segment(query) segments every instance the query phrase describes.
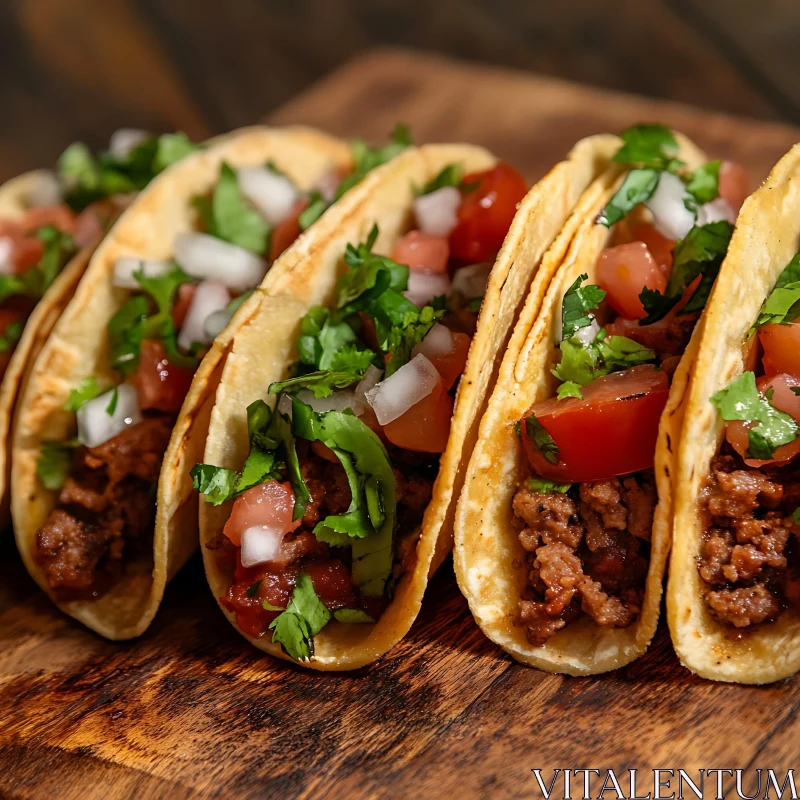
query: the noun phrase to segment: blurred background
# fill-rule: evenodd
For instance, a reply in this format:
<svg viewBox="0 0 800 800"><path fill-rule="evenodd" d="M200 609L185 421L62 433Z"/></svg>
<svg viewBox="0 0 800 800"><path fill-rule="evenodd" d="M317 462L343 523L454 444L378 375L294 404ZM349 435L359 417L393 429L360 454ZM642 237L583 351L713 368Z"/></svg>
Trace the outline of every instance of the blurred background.
<svg viewBox="0 0 800 800"><path fill-rule="evenodd" d="M409 47L472 61L518 68L612 89L665 98L718 110L800 124L800 85L797 81L800 4L795 0L579 0L556 2L529 0L149 0L0 0L0 180L29 167L51 164L67 143L78 138L102 148L113 130L127 125L157 131L182 129L195 139L260 120L329 72L362 53L382 46Z"/></svg>

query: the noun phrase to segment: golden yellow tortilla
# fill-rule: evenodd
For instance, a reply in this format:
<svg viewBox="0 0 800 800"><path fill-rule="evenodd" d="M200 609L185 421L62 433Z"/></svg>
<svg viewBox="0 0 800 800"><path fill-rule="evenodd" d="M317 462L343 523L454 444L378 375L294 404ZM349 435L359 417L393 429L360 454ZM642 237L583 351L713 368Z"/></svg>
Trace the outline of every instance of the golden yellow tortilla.
<svg viewBox="0 0 800 800"><path fill-rule="evenodd" d="M0 531L9 525L10 519L10 501L6 491L10 480L10 452L12 419L17 398L23 393L33 363L61 313L71 298L99 241L80 250L64 267L40 300L28 318L22 335L16 346L0 383ZM27 200L33 188L45 171L32 171L12 179L0 186L0 220L16 220L22 218L29 208Z"/></svg>
<svg viewBox="0 0 800 800"><path fill-rule="evenodd" d="M610 230L593 222L623 180L621 168L614 166L592 183L551 249L545 256L500 367L499 377L480 425L477 443L465 471L464 485L455 512L454 566L459 585L479 626L488 637L521 662L546 670L574 675L596 674L627 664L645 651L656 629L669 541L671 490L668 439L674 440L681 421L676 409L684 393L696 344L689 345L675 374L660 428L655 460L655 471L659 501L654 519L650 559L643 610L637 622L625 629L602 628L586 617L571 623L538 648L527 641L525 628L512 623L526 581L525 552L520 543L511 503L519 484L530 475L530 467L513 426L533 404L553 396L558 382L551 374L561 336L560 317L563 294L580 274L588 273L588 283L595 282L597 258L610 241ZM685 138L678 136L682 158L691 169L706 161L704 154ZM614 138L615 150L621 140Z"/></svg>
<svg viewBox="0 0 800 800"><path fill-rule="evenodd" d="M722 439L723 423L709 399L743 372L742 347L765 299L769 296L779 275L800 248L800 144L796 146L776 164L765 183L743 204L728 251L705 312L696 361L686 402L685 421L679 441L675 471L675 505L672 534L673 542L667 593L667 615L674 647L683 665L703 677L721 681L756 684L772 682L792 675L800 669L800 609L786 609L775 622L740 631L719 623L708 613L696 561L701 552L703 531L699 513L700 493Z"/></svg>
<svg viewBox="0 0 800 800"><path fill-rule="evenodd" d="M460 468L474 445L478 421L520 308L543 257L588 185L605 170L618 142L615 136L585 139L524 197L491 273L465 372L461 379L447 449L443 454L431 501L425 513L416 552L416 565L400 579L392 602L376 624L345 624L334 620L315 636L315 657L302 665L317 670L344 670L360 668L384 654L406 634L417 615L428 579L451 547L453 508L461 483ZM270 383L284 378L296 356L295 345L301 320L311 305L331 302L336 280L343 270L345 244L364 240L375 222L381 227L376 252L390 253L393 243L410 229L414 186L426 183L447 165L457 162L468 172L487 169L495 163L494 157L481 148L465 145L429 145L408 151L371 173L354 192L350 207L336 207L316 228L307 251L270 286L263 288L242 313L249 321L238 326L217 392L203 462L238 470L248 454L246 406L258 398L275 404L266 391ZM217 599L225 595L234 577L212 549L230 513L230 503L216 508L200 501L201 547L210 587ZM289 658L268 636L248 639L261 650L278 657ZM222 610L237 630L235 615Z"/></svg>
<svg viewBox="0 0 800 800"><path fill-rule="evenodd" d="M127 302L131 292L112 286L111 279L116 258L124 255L152 259L170 258L175 235L195 228L196 216L191 201L194 196L210 192L218 180L221 162L226 161L234 167L261 165L271 160L300 187L306 190L333 168L350 169L353 160L347 143L307 128L272 129L254 126L214 140L207 149L192 154L156 177L123 214L92 257L84 278L35 362L13 427L12 485L12 513L18 547L29 572L45 591L49 590L34 557L37 530L43 525L57 501L57 493L46 490L36 478L36 463L43 441L64 441L75 434L75 415L62 409L70 393L86 376L95 375L100 382L115 383L119 378L108 365L106 327L110 318ZM247 301L212 347L198 369L176 425L164 461L157 493L157 512L152 556L141 563L127 564L125 574L107 594L92 603L84 601L58 604L63 610L103 636L119 640L138 636L149 626L160 604L166 584L197 546L197 500L191 494L188 470L202 455L210 405L235 326L248 319ZM309 246L309 234L304 235L274 264L264 281L267 286Z"/></svg>

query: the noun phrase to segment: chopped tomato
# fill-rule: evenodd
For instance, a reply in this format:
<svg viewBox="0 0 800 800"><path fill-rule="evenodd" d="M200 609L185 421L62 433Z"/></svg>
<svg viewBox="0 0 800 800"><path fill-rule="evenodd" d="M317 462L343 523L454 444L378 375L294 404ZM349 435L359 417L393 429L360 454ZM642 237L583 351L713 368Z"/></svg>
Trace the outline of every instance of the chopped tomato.
<svg viewBox="0 0 800 800"><path fill-rule="evenodd" d="M221 604L228 610L236 615L237 623L242 631L251 636L258 637L267 632L270 622L286 608L291 598L300 569L300 565L293 565L280 569L275 569L266 564L248 568L242 566L238 555L234 582L224 597L220 598ZM280 611L269 611L262 606L263 600Z"/></svg>
<svg viewBox="0 0 800 800"><path fill-rule="evenodd" d="M189 368L177 366L169 362L161 340L149 340L142 341L138 367L132 381L136 387L141 410L154 409L167 413L174 413L178 412L190 387L194 371Z"/></svg>
<svg viewBox="0 0 800 800"><path fill-rule="evenodd" d="M457 213L458 222L449 237L451 256L470 263L493 261L503 242L516 212L517 205L526 194L527 188L525 180L516 170L503 162L491 169L480 173L472 173L465 176L463 181L471 190L466 192Z"/></svg>
<svg viewBox="0 0 800 800"><path fill-rule="evenodd" d="M447 238L423 233L414 229L397 241L392 250L391 257L394 261L408 266L410 270L424 270L436 273L446 273L449 259L450 249Z"/></svg>
<svg viewBox="0 0 800 800"><path fill-rule="evenodd" d="M774 451L773 458L766 460L754 459L746 457L749 446L749 439L748 430L756 425L755 422L731 421L726 423L725 434L726 439L742 458L747 466L758 468L767 465L783 465L789 462L800 450L800 438L779 447Z"/></svg>
<svg viewBox="0 0 800 800"><path fill-rule="evenodd" d="M327 559L320 561L308 561L304 563L303 569L310 577L316 593L325 606L331 610L347 607L355 607L357 600L350 569L339 559Z"/></svg>
<svg viewBox="0 0 800 800"><path fill-rule="evenodd" d="M719 176L719 195L726 200L737 214L749 193L749 177L745 168L736 162L724 161L720 167Z"/></svg>
<svg viewBox="0 0 800 800"><path fill-rule="evenodd" d="M676 242L666 237L657 230L653 224L643 222L636 224L632 231L632 241L644 242L650 253L667 278L670 274L673 258L672 252Z"/></svg>
<svg viewBox="0 0 800 800"><path fill-rule="evenodd" d="M182 327L191 304L198 284L189 282L181 284L178 288L177 293L172 310L172 319L177 330Z"/></svg>
<svg viewBox="0 0 800 800"><path fill-rule="evenodd" d="M319 440L317 440L312 442L311 447L315 454L324 459L335 464L339 464L340 462L337 456L329 447Z"/></svg>
<svg viewBox="0 0 800 800"><path fill-rule="evenodd" d="M452 350L446 354L431 356L427 356L442 377L445 387L449 391L464 371L472 338L463 333L451 332L453 345Z"/></svg>
<svg viewBox="0 0 800 800"><path fill-rule="evenodd" d="M763 364L766 375L785 373L795 376L800 377L800 322L795 322L787 325L777 324L764 325L759 331L759 339L764 350Z"/></svg>
<svg viewBox="0 0 800 800"><path fill-rule="evenodd" d="M101 237L103 233L105 223L93 209L87 207L78 217L75 224L74 238L78 247L85 247Z"/></svg>
<svg viewBox="0 0 800 800"><path fill-rule="evenodd" d="M308 205L308 199L301 199L296 202L288 216L272 229L270 240L269 256L270 262L275 261L299 236L302 232L299 222L299 217Z"/></svg>
<svg viewBox="0 0 800 800"><path fill-rule="evenodd" d="M761 376L757 381L757 387L760 393L766 396L767 392L772 391L771 403L775 408L792 416L795 420L800 421L800 398L791 390L800 386L800 379L788 374L779 374L770 376Z"/></svg>
<svg viewBox="0 0 800 800"><path fill-rule="evenodd" d="M523 420L521 427L523 443L533 470L544 478L561 482L580 482L600 480L652 467L660 418L668 397L669 383L666 374L650 365L643 365L596 379L582 388L583 399L571 398L558 401L555 396L533 406L525 417L533 414L558 447L558 463L553 463L545 457L535 443L528 425Z"/></svg>
<svg viewBox="0 0 800 800"><path fill-rule="evenodd" d="M66 233L74 233L76 216L66 205L57 205L32 208L26 211L20 222L21 226L28 233L44 226L51 225Z"/></svg>
<svg viewBox="0 0 800 800"><path fill-rule="evenodd" d="M445 386L444 381L440 378L432 391L395 420L382 427L385 435L391 443L406 449L419 452L442 453L446 448L453 409L453 401Z"/></svg>
<svg viewBox="0 0 800 800"><path fill-rule="evenodd" d="M644 242L631 242L605 249L599 257L597 267L597 284L607 292L606 298L610 306L626 319L639 319L645 317L646 313L639 296L644 286L663 293L667 284L666 278Z"/></svg>
<svg viewBox="0 0 800 800"><path fill-rule="evenodd" d="M295 503L293 491L288 483L280 483L275 480L269 480L246 491L236 499L222 533L234 544L240 547L242 534L249 528L259 526L282 529L284 533L294 530L300 525L301 520L291 521Z"/></svg>

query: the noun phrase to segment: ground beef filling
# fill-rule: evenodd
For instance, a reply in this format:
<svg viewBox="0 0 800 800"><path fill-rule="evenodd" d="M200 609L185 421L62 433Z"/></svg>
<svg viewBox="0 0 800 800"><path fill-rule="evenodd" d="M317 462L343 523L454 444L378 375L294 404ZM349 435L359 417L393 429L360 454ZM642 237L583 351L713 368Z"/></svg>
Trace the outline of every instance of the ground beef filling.
<svg viewBox="0 0 800 800"><path fill-rule="evenodd" d="M174 421L172 417L147 418L99 446L93 448L79 447L74 454L70 473L60 493L57 505L42 528L37 532L35 558L53 592L63 601L96 599L103 595L120 576L124 559L148 555L152 549L152 535L155 512L155 488Z"/></svg>
<svg viewBox="0 0 800 800"><path fill-rule="evenodd" d="M749 469L737 455L722 453L712 465L711 474L700 498L705 531L697 567L705 586L705 601L710 612L719 622L741 629L775 620L783 609L800 598L800 578L797 537L800 533L800 526L792 520L792 514L800 504L800 469L792 467Z"/></svg>
<svg viewBox="0 0 800 800"><path fill-rule="evenodd" d="M516 624L527 627L527 640L538 647L573 620L585 614L603 627L627 627L635 621L640 613L649 558L649 546L656 495L652 470L623 477L572 486L568 494L539 494L521 485L513 499L513 509L521 527L519 539L526 552L525 563L527 584L518 608Z"/></svg>
<svg viewBox="0 0 800 800"><path fill-rule="evenodd" d="M263 635L280 612L264 609L264 602L277 609L284 609L290 600L298 575L304 571L310 575L316 592L324 604L331 610L342 608L362 608L375 620L381 615L387 602L386 597L361 597L351 580L351 548L336 548L318 540L312 532L316 524L327 516L343 514L349 506L351 497L347 477L341 465L326 460L309 451L300 453L302 474L311 496L299 527L284 538L278 558L269 563L248 568L241 566L237 549L222 534L211 546L219 550L221 559L236 561L233 583L221 603L236 616L240 628L252 637ZM413 568L423 515L431 497L436 465L424 459L394 467L397 504L397 536L395 544L394 582Z"/></svg>

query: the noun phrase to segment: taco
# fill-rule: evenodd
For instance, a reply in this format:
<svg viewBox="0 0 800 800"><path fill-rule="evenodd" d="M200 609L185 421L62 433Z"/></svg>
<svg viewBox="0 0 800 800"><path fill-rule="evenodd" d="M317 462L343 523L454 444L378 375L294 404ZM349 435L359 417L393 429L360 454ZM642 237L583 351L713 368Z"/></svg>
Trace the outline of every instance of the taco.
<svg viewBox="0 0 800 800"><path fill-rule="evenodd" d="M766 683L790 676L800 668L800 476L797 455L800 451L800 207L797 186L800 179L800 146L796 146L774 167L766 182L745 202L706 313L685 408L676 468L672 550L667 596L668 621L675 648L682 664L705 678L743 683Z"/></svg>
<svg viewBox="0 0 800 800"><path fill-rule="evenodd" d="M24 174L0 186L0 380L0 528L8 523L9 502L6 496L10 466L7 456L12 416L16 399L23 390L29 369L84 272L92 251L113 219L130 199L130 193L140 190L156 173L195 148L183 134L170 134L158 137L132 131L118 131L112 136L111 149L95 159L84 145L77 143L70 146L59 160L57 171L39 170ZM134 181L130 164L138 164Z"/></svg>
<svg viewBox="0 0 800 800"><path fill-rule="evenodd" d="M578 218L534 281L529 309L515 330L479 432L456 511L454 561L458 582L482 631L516 659L547 670L575 674L599 673L626 664L645 650L655 630L669 540L670 481L669 454L680 421L674 410L685 389L694 348L690 338L727 247L742 194L742 169L731 163L710 162L689 142L659 125L642 125L622 133L612 167L585 196L574 216Z"/></svg>
<svg viewBox="0 0 800 800"><path fill-rule="evenodd" d="M354 166L361 170L407 146L403 135L379 152L361 148L357 165L348 144L306 128L250 128L230 134L178 162L158 176L125 211L91 259L84 278L37 358L21 402L13 431L12 512L19 549L31 574L61 608L107 638L127 639L144 632L158 608L165 585L197 545L197 502L188 500L192 490L187 469L201 457L209 409L228 341L223 329L261 280L272 281L292 256L291 242L322 213L339 186L353 181ZM296 247L309 245L301 235Z"/></svg>
<svg viewBox="0 0 800 800"><path fill-rule="evenodd" d="M530 192L518 173L480 148L466 145L427 145L403 154L364 181L352 208L334 210L315 231L308 251L253 303L250 318L236 330L211 417L204 461L192 470L196 486L205 496L200 515L201 547L210 586L228 620L260 650L320 670L356 669L373 661L404 637L417 614L428 577L451 547L453 500L460 485L459 468L476 435L476 423L520 307L543 256L587 187L606 168L616 140L609 136L584 140Z"/></svg>

